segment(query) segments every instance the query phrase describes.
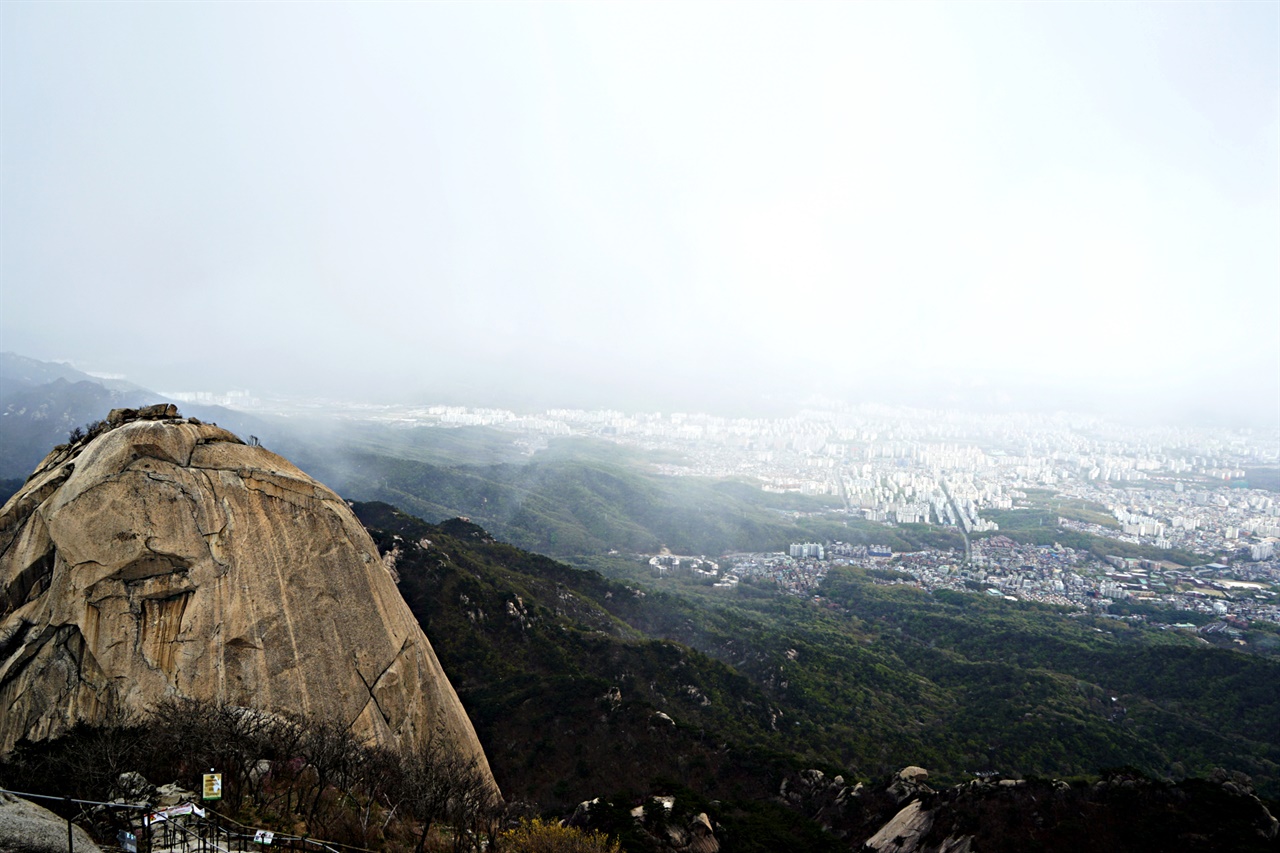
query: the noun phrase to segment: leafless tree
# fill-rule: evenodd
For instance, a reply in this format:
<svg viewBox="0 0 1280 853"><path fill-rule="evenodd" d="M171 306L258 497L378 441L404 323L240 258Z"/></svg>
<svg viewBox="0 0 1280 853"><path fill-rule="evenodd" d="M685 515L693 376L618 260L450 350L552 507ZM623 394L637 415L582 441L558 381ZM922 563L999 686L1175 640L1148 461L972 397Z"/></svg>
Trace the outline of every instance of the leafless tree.
<svg viewBox="0 0 1280 853"><path fill-rule="evenodd" d="M155 758L165 765L178 768L182 782L193 787L199 783L202 774L212 769L222 774L224 800L231 811L237 811L258 783L257 762L271 751L280 726L279 720L271 714L226 703L180 698L167 701L153 708L148 721Z"/></svg>
<svg viewBox="0 0 1280 853"><path fill-rule="evenodd" d="M432 828L443 821L454 826L455 850L467 849L483 816L490 815L501 799L486 776L481 773L476 758L460 755L451 740L445 737L444 729L436 729L422 747L404 757L400 805L421 825L415 851L422 853Z"/></svg>

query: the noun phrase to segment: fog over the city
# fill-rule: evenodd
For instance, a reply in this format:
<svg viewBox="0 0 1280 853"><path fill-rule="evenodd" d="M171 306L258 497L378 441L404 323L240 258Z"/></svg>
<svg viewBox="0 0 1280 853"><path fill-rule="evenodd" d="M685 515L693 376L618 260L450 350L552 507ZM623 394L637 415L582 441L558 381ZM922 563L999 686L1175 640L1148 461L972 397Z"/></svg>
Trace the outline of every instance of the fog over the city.
<svg viewBox="0 0 1280 853"><path fill-rule="evenodd" d="M9 3L0 4L0 349L128 377L151 388L542 405L743 409L806 395L1136 411L1162 418L1202 417L1275 426L1280 410L1280 3L1266 2L955 4L493 3Z"/></svg>

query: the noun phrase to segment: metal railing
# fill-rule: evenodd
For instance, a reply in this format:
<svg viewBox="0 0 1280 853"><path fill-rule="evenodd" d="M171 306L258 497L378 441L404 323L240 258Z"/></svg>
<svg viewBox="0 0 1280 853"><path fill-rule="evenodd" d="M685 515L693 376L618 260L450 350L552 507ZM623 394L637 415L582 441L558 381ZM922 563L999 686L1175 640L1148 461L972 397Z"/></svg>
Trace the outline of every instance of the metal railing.
<svg viewBox="0 0 1280 853"><path fill-rule="evenodd" d="M139 853L159 853L163 851L187 853L262 853L266 850L285 850L294 853L377 853L367 848L247 826L211 810L201 815L196 814L167 817L158 814L161 810L148 806L131 803L107 802L33 793L0 788L0 793L31 799L40 799L63 803L67 806L68 853L75 853L73 804L132 810L157 817L151 821L142 820L137 835ZM270 838L269 847L261 842L267 832Z"/></svg>
<svg viewBox="0 0 1280 853"><path fill-rule="evenodd" d="M73 821L71 804L78 804L141 811L150 811L149 807L136 804L122 803L111 803L74 798L30 793L0 788L0 794L8 794L22 798L50 800L67 804L67 844L68 853L74 853L74 831L75 825Z"/></svg>

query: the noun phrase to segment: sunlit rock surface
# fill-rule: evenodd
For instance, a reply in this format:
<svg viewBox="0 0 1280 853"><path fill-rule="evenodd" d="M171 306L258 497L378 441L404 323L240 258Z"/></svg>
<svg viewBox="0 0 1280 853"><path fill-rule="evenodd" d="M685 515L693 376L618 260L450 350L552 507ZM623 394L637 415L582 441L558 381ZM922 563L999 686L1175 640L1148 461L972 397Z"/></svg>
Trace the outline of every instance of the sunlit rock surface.
<svg viewBox="0 0 1280 853"><path fill-rule="evenodd" d="M481 747L452 687L364 529L339 497L281 457L213 425L180 418L172 406L116 412L90 436L52 451L0 513L0 753L22 738L42 739L59 734L80 719L95 721L117 710L144 709L167 697L182 696L338 718L371 742L402 747L421 745L437 731L489 773Z"/></svg>

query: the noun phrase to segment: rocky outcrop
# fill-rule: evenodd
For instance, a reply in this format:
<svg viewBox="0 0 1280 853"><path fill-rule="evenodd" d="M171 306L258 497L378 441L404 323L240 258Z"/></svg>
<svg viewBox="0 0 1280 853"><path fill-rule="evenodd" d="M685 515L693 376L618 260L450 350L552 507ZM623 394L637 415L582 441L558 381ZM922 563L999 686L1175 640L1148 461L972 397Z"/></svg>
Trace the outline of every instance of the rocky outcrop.
<svg viewBox="0 0 1280 853"><path fill-rule="evenodd" d="M1008 779L986 776L934 791L923 784L928 775L922 768L908 767L899 773L882 789L871 790L852 801L844 816L862 824L854 838L866 839L854 849L877 853L971 853L982 850L1017 850L1049 845L1057 849L1100 849L1138 853L1149 850L1209 851L1275 851L1280 824L1253 792L1249 776L1237 771L1216 770L1206 779L1189 779L1178 782L1152 779L1129 767L1111 771L1094 783L1038 779ZM906 792L911 799L903 805L899 799Z"/></svg>
<svg viewBox="0 0 1280 853"><path fill-rule="evenodd" d="M68 836L67 821L49 810L27 800L5 793L0 793L0 853L65 853L68 849ZM72 844L76 853L101 853L100 849L79 826L72 825Z"/></svg>
<svg viewBox="0 0 1280 853"><path fill-rule="evenodd" d="M637 832L646 842L646 848L665 853L719 853L721 844L716 832L716 826L706 812L691 812L677 806L677 799L672 796L653 796L645 803L631 809L630 814ZM565 825L581 828L594 828L596 824L596 811L601 810L608 812L616 807L611 803L603 803L599 797L579 803L571 817L564 821Z"/></svg>
<svg viewBox="0 0 1280 853"><path fill-rule="evenodd" d="M189 697L337 719L372 743L411 748L442 735L489 776L487 762L459 700L365 530L339 497L282 458L211 424L180 418L172 406L112 412L106 421L49 454L0 512L0 753L22 738L41 739L60 734L78 720L95 721L120 711L145 709L168 697Z"/></svg>
<svg viewBox="0 0 1280 853"><path fill-rule="evenodd" d="M909 800L906 806L901 808L870 837L864 843L862 850L877 853L971 853L974 836L966 834L943 834L935 831L938 815L938 802L949 802L949 796L935 797L936 792L926 784L930 773L924 768L912 764L898 772L884 791L893 802L900 803ZM943 813L949 824L955 824L948 805L943 807Z"/></svg>
<svg viewBox="0 0 1280 853"><path fill-rule="evenodd" d="M859 782L852 786L846 785L843 777L838 775L829 779L821 770L807 769L784 777L780 783L778 799L781 803L799 811L818 823L824 830L844 840L851 836L850 813L861 813L861 808L857 803L864 790L864 785Z"/></svg>
<svg viewBox="0 0 1280 853"><path fill-rule="evenodd" d="M929 775L928 771L924 768L915 765L911 765L902 769L897 775L897 778L906 781L916 783L923 783L928 779Z"/></svg>
<svg viewBox="0 0 1280 853"><path fill-rule="evenodd" d="M926 769L913 765L905 768L898 773L889 787L888 792L900 803L927 794L934 793L933 789L926 784L929 775Z"/></svg>
<svg viewBox="0 0 1280 853"><path fill-rule="evenodd" d="M913 853L921 848L924 839L933 825L933 812L922 805L921 801L915 800L899 812L874 835L865 842L864 849L881 853Z"/></svg>
<svg viewBox="0 0 1280 853"><path fill-rule="evenodd" d="M688 823L686 827L668 826L666 830L671 849L677 853L719 853L720 845L709 817L706 813L698 813Z"/></svg>

